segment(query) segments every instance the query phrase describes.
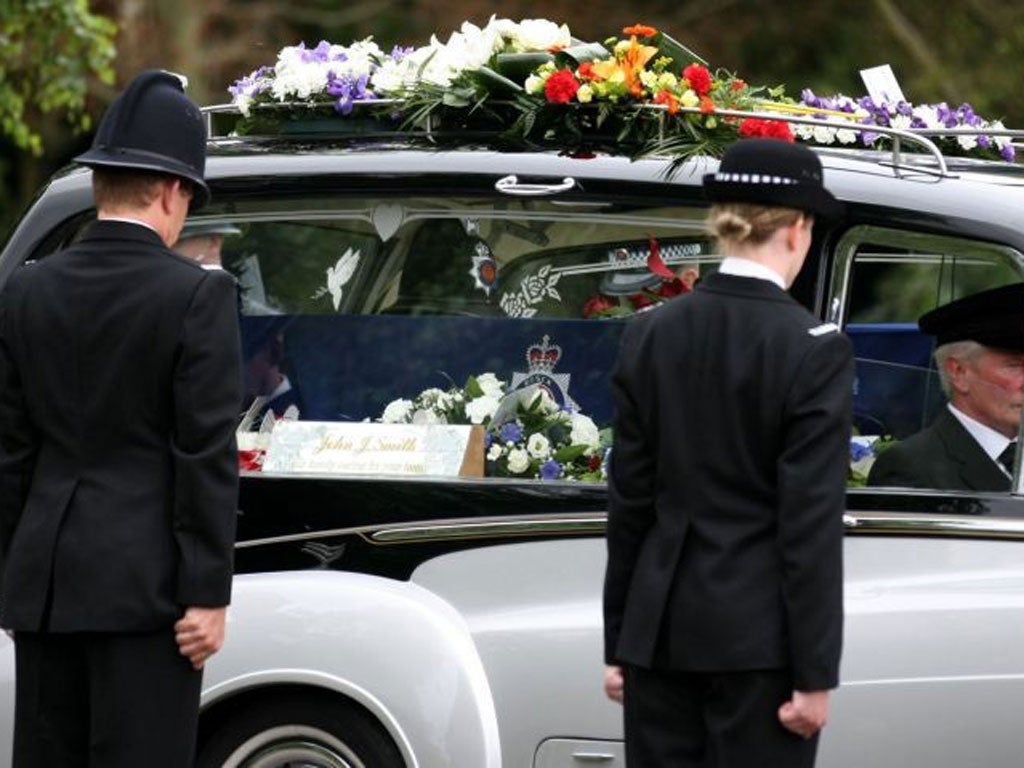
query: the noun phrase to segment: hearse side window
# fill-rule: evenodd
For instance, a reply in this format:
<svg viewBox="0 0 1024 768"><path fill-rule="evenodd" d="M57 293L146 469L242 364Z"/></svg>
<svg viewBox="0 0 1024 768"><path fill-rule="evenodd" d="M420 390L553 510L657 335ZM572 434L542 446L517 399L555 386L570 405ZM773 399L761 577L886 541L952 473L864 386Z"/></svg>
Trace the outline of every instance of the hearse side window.
<svg viewBox="0 0 1024 768"><path fill-rule="evenodd" d="M609 427L612 415L608 381L625 317L676 295L716 268L719 258L702 229L703 210L680 207L573 206L536 200L422 199L313 200L281 210L269 202L242 201L203 213L206 220L229 222L239 231L224 238L222 264L239 280L249 399L280 414L293 404L304 421L379 421L394 400L414 400L426 390L462 387L470 376L493 373L507 391L541 371L545 388L559 405L587 415L599 429ZM678 274L675 282L658 276L658 271Z"/></svg>
<svg viewBox="0 0 1024 768"><path fill-rule="evenodd" d="M1010 248L978 241L859 226L846 234L839 245L831 301L854 345L856 358L854 405L854 470L851 475L854 484L863 484L876 451L883 450L889 441L903 439L930 425L945 403L933 358L933 339L919 331L916 320L927 311L964 296L1024 279L1021 255Z"/></svg>

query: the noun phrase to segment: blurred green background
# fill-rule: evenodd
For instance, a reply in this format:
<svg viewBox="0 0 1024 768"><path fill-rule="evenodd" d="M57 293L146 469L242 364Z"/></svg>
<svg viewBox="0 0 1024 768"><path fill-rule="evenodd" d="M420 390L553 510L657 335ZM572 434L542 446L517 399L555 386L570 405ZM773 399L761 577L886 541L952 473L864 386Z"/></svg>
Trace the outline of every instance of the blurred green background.
<svg viewBox="0 0 1024 768"><path fill-rule="evenodd" d="M381 46L425 44L434 32L443 40L466 19L482 25L493 14L516 20L541 17L568 24L575 37L597 41L620 33L621 27L640 22L665 30L710 61L757 85L783 85L794 98L806 86L820 94L864 95L859 69L891 63L908 99L915 103L969 101L983 118L1004 120L1009 127L1024 127L1024 109L1019 98L1020 51L1024 50L1024 4L1002 0L965 0L937 5L931 0L818 0L814 2L751 0L695 1L687 0L588 0L491 0L349 0L305 0L291 3L267 0L0 0L0 242L46 178L88 145L94 123L121 86L142 67L161 67L188 75L190 96L203 105L228 102L227 86L261 64L273 64L279 48L302 41L314 45L322 39L343 44L372 34Z"/></svg>

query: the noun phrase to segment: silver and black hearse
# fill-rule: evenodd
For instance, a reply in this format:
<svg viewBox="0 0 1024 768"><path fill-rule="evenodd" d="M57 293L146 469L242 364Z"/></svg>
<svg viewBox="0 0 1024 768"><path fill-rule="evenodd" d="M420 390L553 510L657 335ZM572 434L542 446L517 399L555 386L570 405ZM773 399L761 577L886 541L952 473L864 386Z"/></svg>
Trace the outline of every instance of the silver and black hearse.
<svg viewBox="0 0 1024 768"><path fill-rule="evenodd" d="M242 441L246 462L238 508L237 572L227 645L205 674L199 765L412 768L622 766L620 711L601 694L601 610L605 492L601 465L611 444L608 375L626 317L670 298L659 264L691 283L714 271L719 257L702 228L701 176L716 166L713 158L693 156L669 173L667 160L551 150L500 152L486 138L325 132L314 129L281 135L214 136L207 169L214 202L192 222L225 225L221 264L237 277L252 402ZM812 253L792 292L812 311L848 332L857 350L856 421L846 516L846 636L841 688L821 748L821 766L1017 766L1022 752L1018 717L1024 702L1024 492L1020 470L1006 494L863 486L874 451L923 427L943 404L926 338L915 327L920 313L955 298L1024 278L1024 169L1007 163L942 157L924 137L916 154L903 136L894 152L819 148L828 186L848 205L849 218L834 229L816 229ZM543 472L522 434L484 435L474 471L318 466L274 443L279 425L393 424L429 426L454 417L484 422L524 382L583 418L562 422L559 470ZM24 261L42 258L69 242L94 215L86 169L67 169L49 181L2 249L0 283ZM9 739L13 693L12 646L0 645L0 746ZM264 417L283 385L293 407L282 422Z"/></svg>

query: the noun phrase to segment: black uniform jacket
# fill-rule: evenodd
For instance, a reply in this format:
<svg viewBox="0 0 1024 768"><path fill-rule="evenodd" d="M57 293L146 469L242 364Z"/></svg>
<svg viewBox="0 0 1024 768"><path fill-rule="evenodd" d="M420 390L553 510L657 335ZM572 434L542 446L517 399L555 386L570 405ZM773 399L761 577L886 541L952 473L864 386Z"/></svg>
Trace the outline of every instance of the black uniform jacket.
<svg viewBox="0 0 1024 768"><path fill-rule="evenodd" d="M88 226L76 246L14 271L0 303L0 547L3 577L0 593L0 626L17 630L40 630L49 599L49 631L153 631L174 622L185 605L220 606L229 603L238 484L234 430L241 402L241 361L234 281L228 273L207 270L165 248L157 234L140 224L99 220Z"/></svg>
<svg viewBox="0 0 1024 768"><path fill-rule="evenodd" d="M842 519L848 466L853 369L852 346L834 326L822 324L776 285L762 280L718 274L710 276L691 293L635 319L625 333L613 379L616 407L611 463L607 569L604 596L606 661L647 667L707 671L791 668L797 690L822 690L837 685L842 631Z"/></svg>
<svg viewBox="0 0 1024 768"><path fill-rule="evenodd" d="M948 409L943 409L932 425L906 439L894 444L880 452L869 473L868 484L874 486L898 486L950 490L1009 491L1011 482L1009 478Z"/></svg>

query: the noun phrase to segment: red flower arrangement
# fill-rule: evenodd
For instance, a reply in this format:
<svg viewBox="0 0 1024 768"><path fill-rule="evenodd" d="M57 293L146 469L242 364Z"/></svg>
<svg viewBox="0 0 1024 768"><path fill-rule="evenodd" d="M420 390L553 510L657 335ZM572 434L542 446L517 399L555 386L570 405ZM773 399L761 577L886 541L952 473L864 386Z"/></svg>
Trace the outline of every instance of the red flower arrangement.
<svg viewBox="0 0 1024 768"><path fill-rule="evenodd" d="M794 142L794 135L788 123L782 121L753 118L746 118L741 123L738 130L740 136L744 138L761 137L774 138L790 142Z"/></svg>
<svg viewBox="0 0 1024 768"><path fill-rule="evenodd" d="M682 72L682 76L688 81L689 85L698 96L705 97L708 95L712 87L712 76L706 67L696 63L691 63Z"/></svg>
<svg viewBox="0 0 1024 768"><path fill-rule="evenodd" d="M574 98L580 86L571 69L564 68L552 74L545 83L544 90L547 100L552 103L566 104Z"/></svg>

